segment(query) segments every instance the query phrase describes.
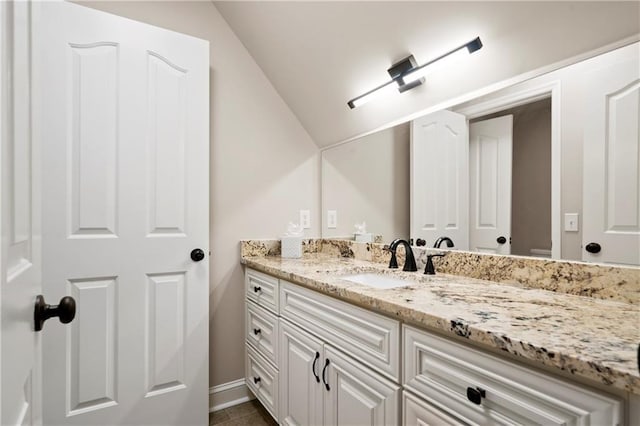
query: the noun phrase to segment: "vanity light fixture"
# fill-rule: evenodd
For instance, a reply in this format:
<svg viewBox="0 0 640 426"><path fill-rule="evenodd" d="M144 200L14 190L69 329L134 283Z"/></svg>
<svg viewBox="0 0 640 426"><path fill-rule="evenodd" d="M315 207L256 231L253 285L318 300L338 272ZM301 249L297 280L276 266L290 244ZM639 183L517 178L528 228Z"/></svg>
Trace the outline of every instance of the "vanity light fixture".
<svg viewBox="0 0 640 426"><path fill-rule="evenodd" d="M431 65L445 58L449 58L461 54L470 54L482 48L483 45L479 37L476 38L421 65L417 66L415 59L412 55L396 63L388 70L391 80L349 101L348 106L353 109L385 93L397 90L402 93L420 85L424 82L424 77L428 72Z"/></svg>

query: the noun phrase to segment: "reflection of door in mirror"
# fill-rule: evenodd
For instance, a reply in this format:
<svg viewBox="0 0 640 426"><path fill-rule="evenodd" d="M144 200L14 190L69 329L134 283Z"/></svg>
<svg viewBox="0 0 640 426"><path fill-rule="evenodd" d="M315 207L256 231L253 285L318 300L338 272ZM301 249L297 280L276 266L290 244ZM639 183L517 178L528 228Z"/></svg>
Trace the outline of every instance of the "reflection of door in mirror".
<svg viewBox="0 0 640 426"><path fill-rule="evenodd" d="M505 115L500 117L470 122L469 127L469 235L469 250L488 253L510 254L511 224L511 187L513 115Z"/></svg>
<svg viewBox="0 0 640 426"><path fill-rule="evenodd" d="M412 177L411 238L425 238L429 245L439 236L451 236L459 249L490 253L551 257L551 98L546 98L473 119L469 122L468 133L465 116L447 111L443 111L414 120L412 127ZM464 121L456 131L459 136L453 140L453 125L444 123L444 119Z"/></svg>
<svg viewBox="0 0 640 426"><path fill-rule="evenodd" d="M587 108L585 112L584 145L584 196L583 261L640 265L640 79L640 67L637 54L631 58L609 64L588 74L587 79Z"/></svg>
<svg viewBox="0 0 640 426"><path fill-rule="evenodd" d="M425 239L430 247L438 237L447 236L453 240L456 248L468 250L468 135L465 115L443 110L414 120L411 126L411 205L410 209L411 237L415 240L419 238Z"/></svg>

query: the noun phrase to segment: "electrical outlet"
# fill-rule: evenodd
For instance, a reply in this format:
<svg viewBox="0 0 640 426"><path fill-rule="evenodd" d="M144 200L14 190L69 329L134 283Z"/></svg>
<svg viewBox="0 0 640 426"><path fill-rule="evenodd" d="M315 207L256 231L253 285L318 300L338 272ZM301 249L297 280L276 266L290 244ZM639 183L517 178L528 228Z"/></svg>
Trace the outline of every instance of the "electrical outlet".
<svg viewBox="0 0 640 426"><path fill-rule="evenodd" d="M327 228L332 229L338 228L337 227L337 211L335 210L328 210L327 213Z"/></svg>
<svg viewBox="0 0 640 426"><path fill-rule="evenodd" d="M304 229L308 229L311 227L310 218L310 210L300 210L299 215L299 220L300 226Z"/></svg>
<svg viewBox="0 0 640 426"><path fill-rule="evenodd" d="M564 217L565 221L564 226L564 230L570 232L578 232L579 230L579 214L577 213L565 213Z"/></svg>

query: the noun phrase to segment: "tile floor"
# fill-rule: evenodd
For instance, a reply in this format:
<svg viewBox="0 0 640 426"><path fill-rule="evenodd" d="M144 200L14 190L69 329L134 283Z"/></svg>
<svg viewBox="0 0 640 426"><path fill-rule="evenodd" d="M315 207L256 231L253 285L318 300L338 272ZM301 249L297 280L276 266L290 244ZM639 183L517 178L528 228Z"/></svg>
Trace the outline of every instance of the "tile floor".
<svg viewBox="0 0 640 426"><path fill-rule="evenodd" d="M266 410L255 398L254 400L238 405L211 413L209 417L209 425L224 426L277 426L276 422Z"/></svg>

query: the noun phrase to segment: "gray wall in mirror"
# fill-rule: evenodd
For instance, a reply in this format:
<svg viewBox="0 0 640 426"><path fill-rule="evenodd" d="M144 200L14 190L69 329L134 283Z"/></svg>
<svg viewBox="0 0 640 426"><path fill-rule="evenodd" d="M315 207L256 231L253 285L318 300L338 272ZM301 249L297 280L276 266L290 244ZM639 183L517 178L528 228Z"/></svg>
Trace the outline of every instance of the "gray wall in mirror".
<svg viewBox="0 0 640 426"><path fill-rule="evenodd" d="M367 231L375 235L382 235L385 240L393 236L409 238L409 122L327 150L322 152L322 237L353 237L355 224L366 222ZM327 228L327 214L328 210L336 210L338 219L336 228Z"/></svg>
<svg viewBox="0 0 640 426"><path fill-rule="evenodd" d="M527 91L538 92L540 87L547 87L555 89L553 100L540 96L530 102L541 101L525 107L515 104L485 112L482 117L515 113L513 168L518 171L513 178L512 236L519 241L512 244L512 254L528 255L532 249L550 249L552 212L549 188L555 186L558 194L557 208L554 217L561 246L561 259L584 260L582 235L583 207L583 143L590 76L610 64L638 54L638 42L630 45L528 80L451 108L455 112L464 113L471 121L482 116L468 113L478 109L478 105L489 105ZM407 174L409 167L409 144L406 139L395 141L391 134L408 134L408 123L323 151L322 160L322 236L348 236L352 233L354 221L367 221L371 232L381 234L386 243L397 237L408 237L409 219L409 198ZM340 226L336 231L326 228L326 211L337 205L337 199L341 202L338 213ZM564 231L564 218L566 213L577 213L579 217L579 231ZM560 143L555 154L557 172L552 172L551 164L552 150L548 139L552 132ZM384 176L384 183L372 184L376 177ZM361 200L376 199L375 207ZM340 218L346 218L349 223L340 223ZM403 208L399 204L403 198L406 203ZM520 241L530 241L522 247ZM371 213L376 208L375 220ZM357 196L350 193L356 188ZM370 185L362 185L364 179ZM382 197L388 197L384 203Z"/></svg>

